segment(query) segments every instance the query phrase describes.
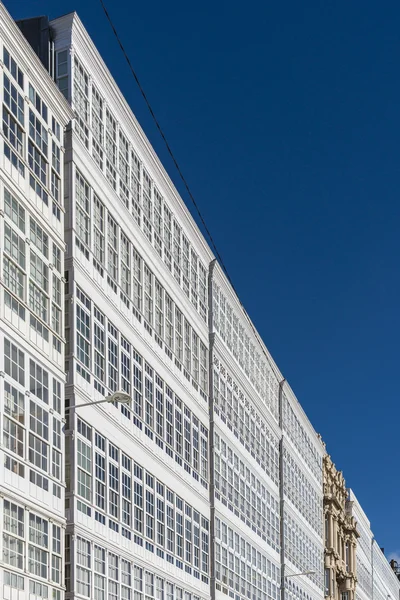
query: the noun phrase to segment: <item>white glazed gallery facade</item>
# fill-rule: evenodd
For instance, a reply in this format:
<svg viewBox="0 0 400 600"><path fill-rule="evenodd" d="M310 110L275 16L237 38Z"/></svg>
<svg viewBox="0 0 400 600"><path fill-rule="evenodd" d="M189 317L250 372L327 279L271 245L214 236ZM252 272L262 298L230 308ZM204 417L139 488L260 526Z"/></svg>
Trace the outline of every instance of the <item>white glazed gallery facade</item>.
<svg viewBox="0 0 400 600"><path fill-rule="evenodd" d="M370 523L366 515L353 491L350 488L348 499L351 515L357 520L357 530L360 536L357 541L356 552L357 574L356 600L398 600L400 597L400 583L396 575L392 569L384 553L375 538L371 530Z"/></svg>
<svg viewBox="0 0 400 600"><path fill-rule="evenodd" d="M61 600L64 596L64 571L63 564L65 531L64 496L64 384L63 283L64 265L63 180L64 129L72 117L71 109L8 13L0 3L0 101L2 108L2 136L0 142L0 481L0 597L5 599L46 598Z"/></svg>
<svg viewBox="0 0 400 600"><path fill-rule="evenodd" d="M30 455L29 446L24 446L25 477L18 476L20 444L10 442L9 423L3 433L1 450L5 463L14 465L12 471L2 470L0 494L24 497L24 538L16 541L24 544L22 563L3 550L0 574L3 597L12 600L127 600L288 599L315 600L323 598L323 554L324 550L322 464L325 448L267 350L75 12L50 22L54 51L54 74L59 91L29 49L21 65L37 72L36 84L61 126L60 138L54 141L64 155L60 172L48 164L50 186L47 210L43 208L39 147L36 154L38 179L34 194L2 157L1 176L26 211L26 238L29 212L41 212L39 223L60 249L62 262L51 265L52 247L38 255L44 267L33 269L37 281L46 266L53 276L43 283L43 302L48 298L48 341L32 342L32 328L22 321L14 282L13 301L1 308L2 357L1 418L14 419L7 412L16 392L26 395L26 403L44 386L35 383L42 371L28 372L28 361L37 361L48 370L48 440L40 438L40 445L48 441L48 490L40 491L28 478ZM30 539L44 539L30 525L29 496L34 494L34 502L62 530L60 546L49 540L60 554L49 548L47 571L35 567L36 586L30 587ZM132 396L132 405L101 404L79 408L82 404L103 399L119 389ZM18 204L0 214L0 222L18 234ZM5 536L19 527L19 506L1 522ZM23 352L28 387L12 380ZM37 420L46 407L34 397L39 408L29 420L39 438ZM1 248L5 261L15 261L15 242ZM60 279L65 302L56 305L55 277ZM55 176L60 177L60 209L59 213L50 192L57 192ZM61 563L60 578L55 583L50 565ZM61 334L52 331L52 325L59 328L56 308L61 309ZM53 391L54 380L61 383L60 401ZM25 417L24 444L32 436ZM19 396L12 401L18 422ZM17 46L26 44L19 33L14 38ZM59 471L51 464L50 456L62 464ZM23 273L29 290L30 271ZM73 108L73 117L59 89ZM6 22L4 27L14 31L16 25ZM40 242L34 233L29 246ZM31 143L44 143L39 134ZM38 306L32 293L32 311ZM63 127L71 120L62 141ZM2 262L2 288L6 281ZM308 570L311 574L291 577Z"/></svg>
<svg viewBox="0 0 400 600"><path fill-rule="evenodd" d="M51 23L54 33L58 82L77 112L66 162L66 188L67 297L66 401L71 407L122 389L133 396L132 409L107 405L73 411L67 426L67 472L67 539L70 580L66 593L102 598L103 590L114 598L155 598L261 598L280 598L284 559L286 597L322 598L322 490L314 497L322 471L323 446L289 388L284 382L266 348L262 348L229 284L76 15L68 15ZM286 468L285 501L280 500L282 446L294 459ZM298 497L294 480L300 475L307 484L306 499ZM291 581L290 573L315 569L316 575ZM281 510L285 510L285 546L281 540ZM68 80L62 65L67 62ZM96 555L102 557L96 570Z"/></svg>

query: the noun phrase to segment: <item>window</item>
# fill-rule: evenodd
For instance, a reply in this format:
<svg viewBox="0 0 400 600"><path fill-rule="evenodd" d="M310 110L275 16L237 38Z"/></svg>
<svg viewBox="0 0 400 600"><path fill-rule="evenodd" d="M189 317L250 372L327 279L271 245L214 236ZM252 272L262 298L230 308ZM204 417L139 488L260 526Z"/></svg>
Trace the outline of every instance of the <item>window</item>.
<svg viewBox="0 0 400 600"><path fill-rule="evenodd" d="M33 105L35 106L36 110L46 122L47 124L48 116L48 112L46 104L43 101L40 96L36 91L30 83L29 88L29 98Z"/></svg>
<svg viewBox="0 0 400 600"><path fill-rule="evenodd" d="M48 236L34 219L30 216L30 240L43 255L48 258L49 245L49 241Z"/></svg>
<svg viewBox="0 0 400 600"><path fill-rule="evenodd" d="M28 142L28 163L30 168L35 174L44 186L47 186L47 161L41 153L31 141L30 139Z"/></svg>
<svg viewBox="0 0 400 600"><path fill-rule="evenodd" d="M56 53L56 82L60 90L67 99L69 95L68 84L68 50L64 50Z"/></svg>
<svg viewBox="0 0 400 600"><path fill-rule="evenodd" d="M30 276L33 281L38 284L38 285L42 291L47 292L49 287L48 272L48 267L31 249L30 254Z"/></svg>
<svg viewBox="0 0 400 600"><path fill-rule="evenodd" d="M34 465L38 468L46 472L47 472L48 468L48 444L47 444L34 435L30 433L29 436L29 459L30 463Z"/></svg>
<svg viewBox="0 0 400 600"><path fill-rule="evenodd" d="M116 177L117 155L117 143L116 145L117 137L117 125L116 121L109 110L107 108L106 111L106 177L114 189L116 189Z"/></svg>
<svg viewBox="0 0 400 600"><path fill-rule="evenodd" d="M60 174L60 164L61 164L60 160L60 156L61 152L59 147L53 139L52 144L52 166L59 176Z"/></svg>
<svg viewBox="0 0 400 600"><path fill-rule="evenodd" d="M13 148L15 149L19 156L23 157L24 153L24 134L23 130L21 126L18 122L8 111L4 105L3 108L3 132L5 136L10 143Z"/></svg>
<svg viewBox="0 0 400 600"><path fill-rule="evenodd" d="M131 296L131 245L127 237L121 232L121 285L122 291L129 299Z"/></svg>
<svg viewBox="0 0 400 600"><path fill-rule="evenodd" d="M5 256L3 258L3 266L4 282L7 288L20 299L24 301L25 297L24 287L25 277L23 271L16 266L10 259Z"/></svg>
<svg viewBox="0 0 400 600"><path fill-rule="evenodd" d="M108 228L108 281L112 288L116 291L118 282L118 227L116 221L108 213L108 222L107 220Z"/></svg>
<svg viewBox="0 0 400 600"><path fill-rule="evenodd" d="M4 250L10 257L13 260L23 269L25 269L25 244L23 239L6 223L4 225Z"/></svg>
<svg viewBox="0 0 400 600"><path fill-rule="evenodd" d="M89 130L88 126L89 122L89 110L88 87L89 77L82 65L75 55L74 66L74 90L73 105L76 111L77 115L75 123L78 134L87 149L89 146Z"/></svg>
<svg viewBox="0 0 400 600"><path fill-rule="evenodd" d="M105 224L104 220L105 216L105 208L103 204L95 194L93 198L94 225L94 229L93 233L94 237L93 251L94 255L94 264L101 274L103 274L103 269L105 261Z"/></svg>
<svg viewBox="0 0 400 600"><path fill-rule="evenodd" d="M29 513L29 541L34 544L42 547L48 549L49 545L48 532L48 521L33 513Z"/></svg>
<svg viewBox="0 0 400 600"><path fill-rule="evenodd" d="M25 210L21 204L11 195L9 191L5 187L4 192L4 205L5 213L14 224L25 234Z"/></svg>
<svg viewBox="0 0 400 600"><path fill-rule="evenodd" d="M45 156L47 157L48 151L48 133L46 128L32 110L30 108L29 113L29 135L32 140Z"/></svg>
<svg viewBox="0 0 400 600"><path fill-rule="evenodd" d="M103 101L97 89L93 86L92 89L92 129L93 135L92 139L93 145L93 156L100 169L103 170L103 150L104 144L103 105Z"/></svg>
<svg viewBox="0 0 400 600"><path fill-rule="evenodd" d="M24 577L17 574L6 571L3 571L3 576L4 586L10 587L17 590L24 590Z"/></svg>
<svg viewBox="0 0 400 600"><path fill-rule="evenodd" d="M59 414L61 414L61 383L54 378L53 379L53 410Z"/></svg>
<svg viewBox="0 0 400 600"><path fill-rule="evenodd" d="M30 544L28 546L28 568L29 572L37 576L47 579L48 577L48 552Z"/></svg>
<svg viewBox="0 0 400 600"><path fill-rule="evenodd" d="M13 57L10 54L4 45L3 50L3 57L4 65L21 88L23 91L24 87L24 74Z"/></svg>
<svg viewBox="0 0 400 600"><path fill-rule="evenodd" d="M118 367L118 332L109 321L108 326L108 367L109 377L108 386L110 390L114 392L118 389L119 382Z"/></svg>
<svg viewBox="0 0 400 600"><path fill-rule="evenodd" d="M20 350L13 344L9 340L5 339L4 342L4 365L6 374L10 375L13 379L23 386L25 382L24 361L24 353Z"/></svg>
<svg viewBox="0 0 400 600"><path fill-rule="evenodd" d="M53 242L53 264L55 268L60 274L62 273L61 268L61 251L59 247Z"/></svg>
<svg viewBox="0 0 400 600"><path fill-rule="evenodd" d="M90 369L90 314L84 310L78 303L76 306L76 315L77 337L77 353L78 359L82 362L84 366Z"/></svg>
<svg viewBox="0 0 400 600"><path fill-rule="evenodd" d="M10 80L7 75L4 74L4 102L11 112L22 125L24 125L24 100L22 95L18 92L16 88Z"/></svg>
<svg viewBox="0 0 400 600"><path fill-rule="evenodd" d="M80 248L87 258L89 258L90 240L90 187L80 173L76 170L76 184L75 188L76 202L76 229L77 243Z"/></svg>
<svg viewBox="0 0 400 600"><path fill-rule="evenodd" d="M24 512L23 508L4 499L4 506L3 525L4 529L3 538L3 559L5 563L17 568L23 569L24 549L25 545L23 540L24 538Z"/></svg>
<svg viewBox="0 0 400 600"><path fill-rule="evenodd" d="M45 370L31 359L30 360L30 389L31 393L44 402L48 404L49 400L48 395L48 372Z"/></svg>

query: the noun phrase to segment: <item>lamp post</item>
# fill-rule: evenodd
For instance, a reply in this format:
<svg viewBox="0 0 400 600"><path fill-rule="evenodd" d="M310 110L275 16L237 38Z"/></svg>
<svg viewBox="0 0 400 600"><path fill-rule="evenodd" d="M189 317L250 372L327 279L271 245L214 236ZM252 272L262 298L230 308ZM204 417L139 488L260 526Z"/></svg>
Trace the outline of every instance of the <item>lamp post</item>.
<svg viewBox="0 0 400 600"><path fill-rule="evenodd" d="M131 401L131 397L123 391L118 391L101 400L92 402L87 402L82 404L66 407L66 410L69 410L89 406L98 405L96 404L116 402L122 404L129 404Z"/></svg>
<svg viewBox="0 0 400 600"><path fill-rule="evenodd" d="M286 599L285 598L285 591L286 587L285 584L286 580L295 577L305 576L308 575L312 575L316 573L314 570L307 570L302 572L285 575L282 576L281 583L281 594L282 600Z"/></svg>

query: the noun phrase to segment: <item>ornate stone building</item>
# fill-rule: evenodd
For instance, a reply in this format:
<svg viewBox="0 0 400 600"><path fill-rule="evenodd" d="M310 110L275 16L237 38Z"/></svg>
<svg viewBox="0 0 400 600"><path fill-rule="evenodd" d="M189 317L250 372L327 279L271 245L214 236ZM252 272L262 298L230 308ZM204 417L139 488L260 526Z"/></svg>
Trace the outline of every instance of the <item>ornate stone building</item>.
<svg viewBox="0 0 400 600"><path fill-rule="evenodd" d="M348 493L342 472L337 470L329 455L325 455L323 472L324 482L325 549L325 597L331 600L354 600L357 579L356 574L356 549L358 534L356 527L356 521L351 514L351 507L348 501Z"/></svg>

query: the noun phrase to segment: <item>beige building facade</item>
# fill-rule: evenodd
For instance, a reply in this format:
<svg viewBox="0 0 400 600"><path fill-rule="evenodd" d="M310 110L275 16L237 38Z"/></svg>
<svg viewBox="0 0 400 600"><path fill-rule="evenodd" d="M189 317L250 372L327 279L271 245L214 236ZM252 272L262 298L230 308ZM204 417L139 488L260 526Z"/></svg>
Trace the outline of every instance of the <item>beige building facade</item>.
<svg viewBox="0 0 400 600"><path fill-rule="evenodd" d="M325 455L323 467L324 488L325 548L325 597L331 600L355 600L355 593L357 580L356 557L356 550L358 534L356 526L356 521L351 514L351 507L348 502L348 493L342 472L337 470L329 455Z"/></svg>

